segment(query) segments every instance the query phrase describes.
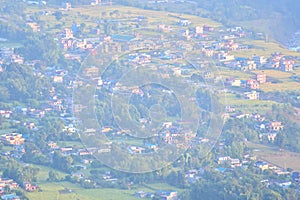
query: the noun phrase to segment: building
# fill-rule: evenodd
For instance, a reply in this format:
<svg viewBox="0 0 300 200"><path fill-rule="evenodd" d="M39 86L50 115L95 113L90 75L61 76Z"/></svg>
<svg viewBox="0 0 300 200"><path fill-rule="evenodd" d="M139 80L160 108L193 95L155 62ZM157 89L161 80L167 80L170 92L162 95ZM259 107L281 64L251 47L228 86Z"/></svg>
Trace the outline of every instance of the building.
<svg viewBox="0 0 300 200"><path fill-rule="evenodd" d="M23 184L23 188L28 192L32 192L38 190L39 187L35 185L28 182L26 182Z"/></svg>
<svg viewBox="0 0 300 200"><path fill-rule="evenodd" d="M262 67L265 63L266 65L267 59L263 56L253 56L253 59L257 67Z"/></svg>
<svg viewBox="0 0 300 200"><path fill-rule="evenodd" d="M26 23L32 30L34 32L39 32L40 30L40 26L35 22L30 22Z"/></svg>
<svg viewBox="0 0 300 200"><path fill-rule="evenodd" d="M72 6L71 7L71 3L65 2L66 3L62 3L62 8L65 10L70 10Z"/></svg>
<svg viewBox="0 0 300 200"><path fill-rule="evenodd" d="M13 193L12 194L8 194L2 195L1 198L0 196L1 200L21 200L21 198L20 197Z"/></svg>
<svg viewBox="0 0 300 200"><path fill-rule="evenodd" d="M255 163L255 167L256 167L262 170L266 170L269 169L269 164L263 161L258 161Z"/></svg>
<svg viewBox="0 0 300 200"><path fill-rule="evenodd" d="M262 73L258 74L256 74L256 81L260 83L261 84L266 83L266 74Z"/></svg>
<svg viewBox="0 0 300 200"><path fill-rule="evenodd" d="M235 59L234 55L231 55L227 53L224 53L220 55L219 60L221 62L223 62L235 60Z"/></svg>
<svg viewBox="0 0 300 200"><path fill-rule="evenodd" d="M267 128L271 131L279 131L283 129L284 127L282 124L282 122L274 121L272 122L270 122L267 127L269 127Z"/></svg>
<svg viewBox="0 0 300 200"><path fill-rule="evenodd" d="M187 26L191 24L192 23L188 20L186 19L182 19L177 23L181 26Z"/></svg>
<svg viewBox="0 0 300 200"><path fill-rule="evenodd" d="M291 71L293 71L295 61L294 63L294 60L285 58L282 58L280 61L280 70L288 72Z"/></svg>
<svg viewBox="0 0 300 200"><path fill-rule="evenodd" d="M19 133L10 133L2 135L1 136L1 142L2 140L5 144L10 145L19 145L24 144L25 139L21 136L23 135Z"/></svg>
<svg viewBox="0 0 300 200"><path fill-rule="evenodd" d="M157 195L158 199L163 200L176 200L178 199L177 195L177 191L170 191L158 190L160 191L156 191L155 195L156 197Z"/></svg>
<svg viewBox="0 0 300 200"><path fill-rule="evenodd" d="M73 31L70 29L66 28L64 31L63 36L64 38L68 39L73 38Z"/></svg>
<svg viewBox="0 0 300 200"><path fill-rule="evenodd" d="M246 85L246 87L252 90L254 90L259 89L259 85L260 86L258 82L255 80L254 80L250 79L252 80L247 80Z"/></svg>
<svg viewBox="0 0 300 200"><path fill-rule="evenodd" d="M258 100L259 98L259 92L253 91L249 92L245 92L244 95L245 98L251 100Z"/></svg>
<svg viewBox="0 0 300 200"><path fill-rule="evenodd" d="M63 83L63 76L54 76L53 78L53 82L56 83Z"/></svg>
<svg viewBox="0 0 300 200"><path fill-rule="evenodd" d="M18 187L18 185L14 180L5 178L0 178L0 191L1 191L7 186L11 189L19 188Z"/></svg>
<svg viewBox="0 0 300 200"><path fill-rule="evenodd" d="M198 34L202 34L203 32L203 27L197 26L195 28L195 32L198 36Z"/></svg>
<svg viewBox="0 0 300 200"><path fill-rule="evenodd" d="M203 27L203 31L209 32L213 32L214 31L214 27L209 26L205 25Z"/></svg>
<svg viewBox="0 0 300 200"><path fill-rule="evenodd" d="M246 71L247 70L255 70L257 67L256 63L254 62L256 61L251 60L247 60L241 63L242 70Z"/></svg>

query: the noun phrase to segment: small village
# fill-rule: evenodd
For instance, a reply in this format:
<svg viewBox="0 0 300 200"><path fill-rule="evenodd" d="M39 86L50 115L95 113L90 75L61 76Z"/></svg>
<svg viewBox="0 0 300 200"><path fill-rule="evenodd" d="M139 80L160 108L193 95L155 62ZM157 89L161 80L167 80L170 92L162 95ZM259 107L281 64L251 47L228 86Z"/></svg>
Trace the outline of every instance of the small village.
<svg viewBox="0 0 300 200"><path fill-rule="evenodd" d="M87 26L83 23L72 22L72 26L60 27L60 31L55 32L55 40L63 53L64 59L74 62L85 63L85 57L97 57L97 61L94 65L82 65L78 73L59 65L53 66L46 66L43 60L29 60L18 54L18 48L0 45L0 73L6 73L6 66L12 64L32 67L36 77L42 77L50 81L52 85L43 96L46 100L42 106L24 107L20 105L8 108L0 108L1 125L6 125L1 130L1 158L15 160L22 165L27 166L22 159L27 152L26 143L33 141L43 125L43 120L50 116L60 119L59 134L68 141L72 141L72 137L83 134L92 135L98 132L113 141L101 147L88 147L59 140L55 138L45 140L47 148L42 152L33 149L30 154L42 154L52 163L57 152L63 157L73 156L78 158L71 166L70 181L77 183L88 183L96 188L101 186L87 175L95 159L94 153L110 153L113 144L125 143L123 151L129 154L137 154L141 155L158 152L166 144L187 149L199 145L206 145L213 146L221 152L224 145L223 141L206 137L200 137L179 127L182 121L173 116L167 116L174 121L160 121L164 130L155 135L156 140L126 143L130 131L113 126L110 122L104 123L100 130L85 126L85 131L78 128L80 113L86 109L87 105L74 103L72 91L85 87L86 83L91 81L96 88L98 96L103 93L106 98L119 94L131 95L142 102L150 96L152 91L147 90L139 85L133 85L127 86L118 79L119 73L124 74L133 69L143 68L150 74L159 74L158 79L171 80L175 77L185 81L182 83L200 87L205 83L204 89L210 89L212 94L217 95L234 96L235 100L260 103L264 92L263 88L269 85L276 85L277 80L269 76L268 70L289 73L291 82L300 83L300 77L294 72L300 68L300 56L285 55L281 52L272 52L268 56L256 54L244 56L237 56L244 53L259 48L245 43L246 40L257 40L268 43L260 34L247 30L242 27L225 27L206 24L197 24L194 20L175 14L169 17L174 21L168 23L154 22L150 16L137 15L128 19L118 21L119 10L111 11L110 16L117 18L98 22L102 26L106 22L104 31L98 26ZM284 188L292 187L299 193L300 189L300 172L274 164L257 156L252 148L240 158L214 153L214 170L223 174L229 174L240 168L246 169L253 168L260 174L269 171L277 176L271 176L261 180L265 187L271 188L277 186ZM229 120L248 120L255 125L251 129L256 132L260 144L273 144L278 134L285 131L286 124L273 118L268 117L263 113L245 111L229 101L219 103L225 108L221 116L224 123ZM19 187L28 192L34 192L44 189L38 183L25 181L20 184L15 180L2 177L0 181L0 187L1 199L20 199L17 194L8 192ZM154 192L139 191L134 195L139 198L178 199L178 191L170 190L158 190ZM205 168L196 168L185 171L184 180L187 184L193 184L204 175ZM45 17L54 15L53 9L47 10L46 2L41 1L45 7L39 8L40 2L27 1L28 5L39 9L38 15ZM29 19L26 26L36 33L48 31L37 22ZM108 169L99 182L118 183L119 177L112 175ZM152 124L151 119L139 116L137 124L142 129ZM63 3L59 10L66 15L74 9L70 3ZM91 7L112 5L102 5L100 0L90 1ZM117 69L108 65L113 60L117 60L120 65ZM165 88L161 94L172 96L172 91ZM226 74L218 73L224 69L232 72ZM105 73L104 67L115 71ZM242 73L247 75L240 77L234 73ZM210 67L208 63L213 63L214 67ZM10 127L19 127L18 131ZM299 101L300 95L294 98ZM137 28L131 30L132 25ZM6 41L5 37L0 39ZM101 59L96 56L101 55Z"/></svg>

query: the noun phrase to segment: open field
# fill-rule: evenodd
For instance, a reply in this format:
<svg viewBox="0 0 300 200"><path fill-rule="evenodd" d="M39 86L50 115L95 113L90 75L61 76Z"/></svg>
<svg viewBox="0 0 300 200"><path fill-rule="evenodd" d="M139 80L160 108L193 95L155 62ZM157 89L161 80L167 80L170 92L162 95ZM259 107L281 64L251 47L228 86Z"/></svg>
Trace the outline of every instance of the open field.
<svg viewBox="0 0 300 200"><path fill-rule="evenodd" d="M136 17L141 16L148 16L148 28L156 28L158 23L170 25L175 25L178 21L177 17L186 18L190 20L193 24L193 26L202 26L206 24L216 27L222 26L221 24L207 18L202 18L195 16L190 15L178 14L167 12L160 11L146 10L141 9L132 7L120 6L82 6L76 7L68 11L61 10L63 16L60 20L56 20L55 16L51 15L46 15L40 16L40 20L45 24L45 28L54 33L60 31L64 28L71 28L73 23L76 22L79 26L82 22L88 27L95 27L100 24L99 20L105 19L114 21L117 20L119 21L122 28L122 22L126 21L133 26L130 30L134 28ZM32 6L27 9L27 13L32 14L41 11L41 8ZM54 12L57 10L53 8L47 8L47 11ZM118 14L110 14L114 12Z"/></svg>
<svg viewBox="0 0 300 200"><path fill-rule="evenodd" d="M60 182L56 183L47 183L41 184L42 192L26 193L30 200L38 200L43 199L52 200L64 200L66 199L75 200L79 199L82 200L134 200L139 199L133 195L139 191L154 192L157 190L177 190L179 193L183 191L171 186L167 184L154 184L146 185L143 187L134 187L130 190L112 189L105 188L93 189L83 189L78 185L67 182ZM71 193L65 192L67 193L62 194L62 190L66 189Z"/></svg>
<svg viewBox="0 0 300 200"><path fill-rule="evenodd" d="M264 73L268 76L267 77L275 79L279 81L279 83L268 83L262 84L260 85L260 89L265 92L280 91L286 91L291 90L300 89L300 83L295 81L289 78L293 75L293 74L289 72L285 72L277 70L257 70L252 72L256 74L260 73Z"/></svg>
<svg viewBox="0 0 300 200"><path fill-rule="evenodd" d="M256 149L255 154L258 158L259 159L260 158L276 165L283 168L290 168L297 171L300 171L300 154L298 153L291 152L286 150L279 150L278 147L272 147L264 145L247 142L247 145L249 148Z"/></svg>
<svg viewBox="0 0 300 200"><path fill-rule="evenodd" d="M274 84L264 84L260 86L260 89L265 92L283 91L287 91L298 90L300 89L300 83L298 82L293 81L289 81L289 82L278 83Z"/></svg>
<svg viewBox="0 0 300 200"><path fill-rule="evenodd" d="M283 47L279 44L274 42L266 42L263 40L248 40L242 43L244 44L254 46L254 49L242 50L237 51L233 51L233 55L234 55L237 57L245 57L250 58L254 55L259 55L263 56L268 57L273 53L276 52L280 52L286 55L293 56L299 56L300 54L299 52L296 52Z"/></svg>
<svg viewBox="0 0 300 200"><path fill-rule="evenodd" d="M278 70L267 69L265 70L261 70L251 71L256 74L263 73L265 73L268 77L272 77L280 80L287 79L294 74L291 74L293 73L280 71Z"/></svg>
<svg viewBox="0 0 300 200"><path fill-rule="evenodd" d="M46 180L48 177L48 171L52 170L58 173L59 178L63 178L68 174L53 169L49 167L38 165L31 165L31 166L39 168L38 178L37 185L41 188L42 192L29 192L25 193L27 197L31 200L38 200L42 199L53 200L63 200L67 199L74 200L80 199L81 200L121 200L133 200L138 199L134 196L136 192L141 191L151 192L153 193L157 190L177 190L180 194L183 190L177 188L164 183L150 184L142 186L133 186L131 190L126 190L110 188L84 189L79 185L64 181L58 182L47 182Z"/></svg>

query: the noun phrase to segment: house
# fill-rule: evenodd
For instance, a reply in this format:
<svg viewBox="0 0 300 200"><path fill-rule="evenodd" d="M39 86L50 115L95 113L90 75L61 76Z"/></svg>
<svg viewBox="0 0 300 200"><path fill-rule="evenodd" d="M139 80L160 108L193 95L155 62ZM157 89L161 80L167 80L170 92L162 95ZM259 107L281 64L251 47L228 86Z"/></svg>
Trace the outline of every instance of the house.
<svg viewBox="0 0 300 200"><path fill-rule="evenodd" d="M203 27L199 26L196 26L195 29L195 33L196 35L204 33L203 32Z"/></svg>
<svg viewBox="0 0 300 200"><path fill-rule="evenodd" d="M244 95L245 99L254 100L258 100L259 98L259 92L253 91L249 92L245 92Z"/></svg>
<svg viewBox="0 0 300 200"><path fill-rule="evenodd" d="M288 72L291 71L293 71L295 61L291 59L286 58L282 58L280 61L280 70Z"/></svg>
<svg viewBox="0 0 300 200"><path fill-rule="evenodd" d="M62 8L65 10L70 10L72 6L71 7L71 3L65 2L66 3L62 3Z"/></svg>
<svg viewBox="0 0 300 200"><path fill-rule="evenodd" d="M283 57L283 54L279 53L275 53L270 56L272 57L268 59L266 66L267 68L271 68L278 69L280 66L280 62Z"/></svg>
<svg viewBox="0 0 300 200"><path fill-rule="evenodd" d="M276 185L283 188L287 188L293 183L290 181L278 181L274 183L276 184Z"/></svg>
<svg viewBox="0 0 300 200"><path fill-rule="evenodd" d="M230 163L232 168L239 167L243 166L242 165L242 164L239 159L230 158Z"/></svg>
<svg viewBox="0 0 300 200"><path fill-rule="evenodd" d="M1 200L21 200L21 198L15 194L11 193L13 194L9 194L3 195L1 196Z"/></svg>
<svg viewBox="0 0 300 200"><path fill-rule="evenodd" d="M268 141L273 142L274 142L275 139L277 135L277 133L264 133L259 135L260 139L262 139L264 137L268 139Z"/></svg>
<svg viewBox="0 0 300 200"><path fill-rule="evenodd" d="M65 146L67 147L61 147L60 150L62 153L69 154L73 152L73 148L69 146Z"/></svg>
<svg viewBox="0 0 300 200"><path fill-rule="evenodd" d="M257 67L256 63L254 62L256 61L250 60L245 60L247 61L244 61L241 63L241 67L243 71L250 70L255 70Z"/></svg>
<svg viewBox="0 0 300 200"><path fill-rule="evenodd" d="M277 135L277 133L269 133L268 132L267 137L269 141L274 141Z"/></svg>
<svg viewBox="0 0 300 200"><path fill-rule="evenodd" d="M260 83L261 84L266 83L266 74L264 73L258 73L260 74L256 74L256 81Z"/></svg>
<svg viewBox="0 0 300 200"><path fill-rule="evenodd" d="M24 62L24 58L19 55L13 54L10 59L11 64L12 63L23 64Z"/></svg>
<svg viewBox="0 0 300 200"><path fill-rule="evenodd" d="M242 81L238 79L230 78L226 78L225 82L225 86L226 85L234 87L240 87L242 85Z"/></svg>
<svg viewBox="0 0 300 200"><path fill-rule="evenodd" d="M63 83L63 76L53 76L53 82L56 83Z"/></svg>
<svg viewBox="0 0 300 200"><path fill-rule="evenodd" d="M25 23L32 29L33 32L39 32L40 30L40 29L39 25L35 22L27 22L29 23Z"/></svg>
<svg viewBox="0 0 300 200"><path fill-rule="evenodd" d="M140 154L145 151L145 148L136 146L130 146L128 149L130 153L135 154Z"/></svg>
<svg viewBox="0 0 300 200"><path fill-rule="evenodd" d="M12 179L4 178L0 178L0 190L4 189L7 185L10 189L13 189L18 188L18 184Z"/></svg>
<svg viewBox="0 0 300 200"><path fill-rule="evenodd" d="M267 59L263 56L253 56L253 59L257 67L262 67L265 63L266 65Z"/></svg>
<svg viewBox="0 0 300 200"><path fill-rule="evenodd" d="M147 197L147 193L143 191L139 191L135 193L135 196L139 198L146 198Z"/></svg>
<svg viewBox="0 0 300 200"><path fill-rule="evenodd" d="M228 156L224 156L226 157L219 157L217 160L218 165L219 164L223 164L225 162L229 161L231 158Z"/></svg>
<svg viewBox="0 0 300 200"><path fill-rule="evenodd" d="M92 0L91 3L91 5L97 5L101 3L101 0Z"/></svg>
<svg viewBox="0 0 300 200"><path fill-rule="evenodd" d="M64 38L68 39L73 38L73 31L70 29L66 28L64 31L63 36Z"/></svg>
<svg viewBox="0 0 300 200"><path fill-rule="evenodd" d="M203 27L203 31L209 32L213 32L214 31L214 27L208 26L209 25L204 25Z"/></svg>
<svg viewBox="0 0 300 200"><path fill-rule="evenodd" d="M230 61L235 60L235 59L234 55L231 55L227 53L221 53L223 54L219 55L219 61L222 62Z"/></svg>
<svg viewBox="0 0 300 200"><path fill-rule="evenodd" d="M228 169L221 167L217 168L215 170L221 173L227 172L225 171Z"/></svg>
<svg viewBox="0 0 300 200"><path fill-rule="evenodd" d="M84 173L80 172L77 172L72 174L72 178L75 178L80 179L84 178Z"/></svg>
<svg viewBox="0 0 300 200"><path fill-rule="evenodd" d="M269 169L269 164L263 161L258 161L254 164L255 166L256 167L260 169L263 170Z"/></svg>
<svg viewBox="0 0 300 200"><path fill-rule="evenodd" d="M83 149L79 149L78 151L78 155L81 156L92 155L93 153L93 152Z"/></svg>
<svg viewBox="0 0 300 200"><path fill-rule="evenodd" d="M300 172L293 172L292 175L292 179L296 182L300 182Z"/></svg>
<svg viewBox="0 0 300 200"><path fill-rule="evenodd" d="M192 23L188 20L186 19L182 19L180 20L179 20L178 24L181 26L187 26L191 24Z"/></svg>
<svg viewBox="0 0 300 200"><path fill-rule="evenodd" d="M175 200L179 199L177 197L178 194L177 191L172 190L170 191L158 190L157 192L156 190L155 196L156 196L161 200Z"/></svg>
<svg viewBox="0 0 300 200"><path fill-rule="evenodd" d="M76 128L72 125L74 124L70 124L66 126L65 127L63 130L63 132L65 132L69 135L71 135L75 133L76 133Z"/></svg>
<svg viewBox="0 0 300 200"><path fill-rule="evenodd" d="M23 138L22 134L18 133L10 133L2 135L1 136L1 142L2 140L5 144L10 145L19 145L24 144L25 139Z"/></svg>
<svg viewBox="0 0 300 200"><path fill-rule="evenodd" d="M0 116L2 116L4 118L10 118L10 117L12 113L12 111L6 110L0 110Z"/></svg>
<svg viewBox="0 0 300 200"><path fill-rule="evenodd" d="M260 86L258 82L256 80L250 79L252 80L247 80L246 83L246 87L252 90L254 90L259 89L259 85Z"/></svg>
<svg viewBox="0 0 300 200"><path fill-rule="evenodd" d="M283 129L284 127L282 124L282 122L274 121L272 123L271 121L268 125L268 129L271 131L279 131Z"/></svg>
<svg viewBox="0 0 300 200"><path fill-rule="evenodd" d="M55 149L59 147L58 146L57 143L56 143L52 141L50 141L49 143L48 141L48 145L51 149Z"/></svg>
<svg viewBox="0 0 300 200"><path fill-rule="evenodd" d="M164 32L167 33L171 32L172 30L171 26L163 24L159 24L157 27L158 31Z"/></svg>
<svg viewBox="0 0 300 200"><path fill-rule="evenodd" d="M26 183L23 183L23 188L28 192L32 192L37 190L40 188L38 186L28 182L24 182Z"/></svg>

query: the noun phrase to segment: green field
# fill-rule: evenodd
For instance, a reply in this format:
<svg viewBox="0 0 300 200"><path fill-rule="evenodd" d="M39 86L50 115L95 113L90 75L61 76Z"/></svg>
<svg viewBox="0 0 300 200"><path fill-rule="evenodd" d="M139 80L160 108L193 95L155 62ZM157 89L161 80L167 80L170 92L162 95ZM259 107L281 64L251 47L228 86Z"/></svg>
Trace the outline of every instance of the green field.
<svg viewBox="0 0 300 200"><path fill-rule="evenodd" d="M53 200L63 200L67 199L74 200L80 199L81 200L120 200L118 199L127 200L131 200L138 199L134 196L136 192L141 191L151 192L153 193L157 190L175 190L179 192L183 192L183 190L169 185L165 183L150 184L144 185L133 185L131 190L126 190L111 188L106 188L86 189L82 188L79 184L75 184L68 182L64 181L56 182L47 182L48 174L50 170L55 171L58 175L61 180L68 174L53 169L49 167L31 164L30 166L40 168L37 179L37 185L40 187L41 191L31 192L26 192L25 195L31 200L38 200L42 199ZM64 193L63 190L67 190L71 192Z"/></svg>
<svg viewBox="0 0 300 200"><path fill-rule="evenodd" d="M80 199L81 200L132 200L139 199L134 196L136 192L141 191L150 192L154 193L157 190L175 190L179 192L184 191L179 189L164 183L165 184L153 184L142 186L136 187L132 187L134 188L130 190L112 189L107 188L89 189L83 189L78 185L67 182L59 182L57 183L44 183L39 185L43 191L41 192L26 193L26 196L31 200L38 200L42 199L53 200L63 200L67 199L74 200ZM66 189L71 192L64 194L59 192Z"/></svg>
<svg viewBox="0 0 300 200"><path fill-rule="evenodd" d="M272 105L277 104L278 104L277 102L268 100L246 100L242 98L238 98L235 94L226 94L225 101L223 104L229 105L234 107L246 113L256 112L261 113L266 112L272 109Z"/></svg>

